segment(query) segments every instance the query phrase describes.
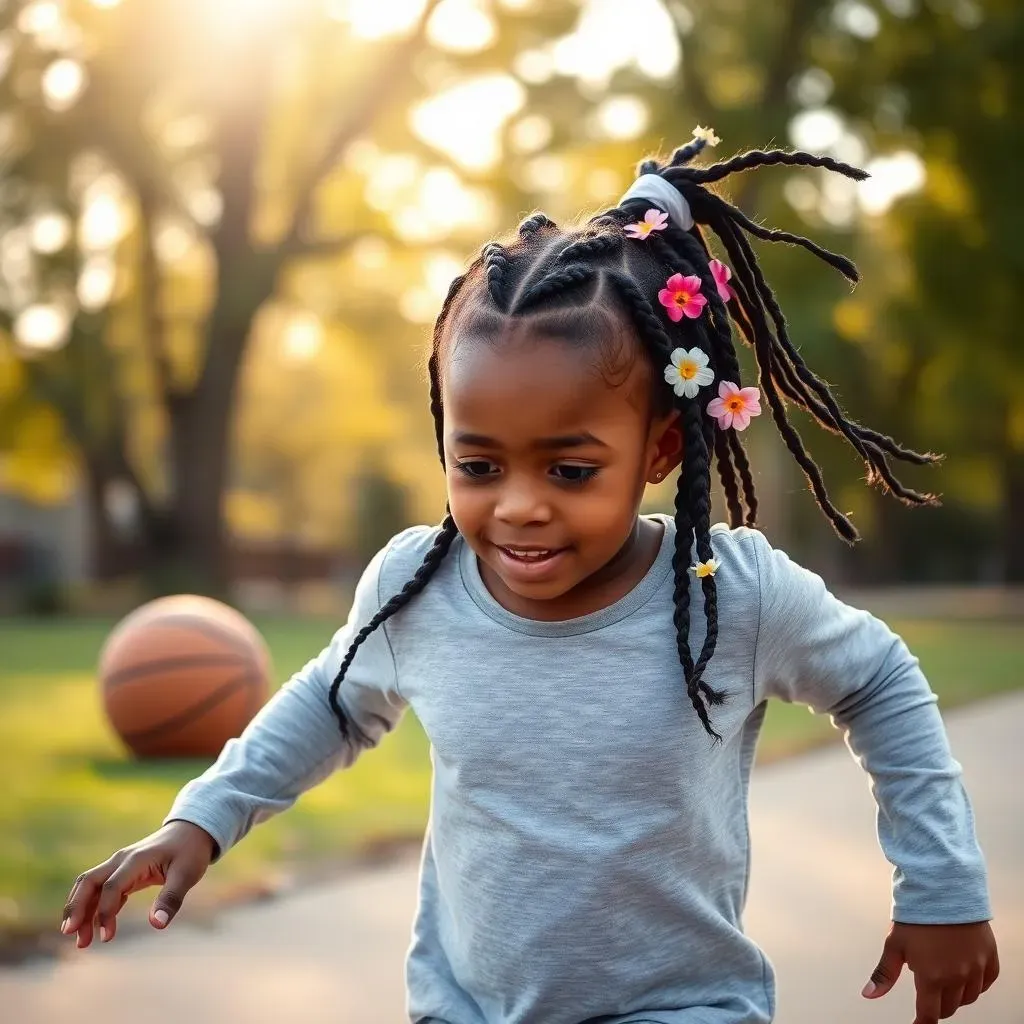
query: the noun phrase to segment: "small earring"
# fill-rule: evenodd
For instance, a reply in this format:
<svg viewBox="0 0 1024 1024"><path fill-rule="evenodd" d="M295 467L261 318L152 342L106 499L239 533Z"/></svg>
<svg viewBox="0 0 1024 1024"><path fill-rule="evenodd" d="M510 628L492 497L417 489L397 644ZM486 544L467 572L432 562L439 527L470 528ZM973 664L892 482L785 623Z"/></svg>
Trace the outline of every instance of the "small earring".
<svg viewBox="0 0 1024 1024"><path fill-rule="evenodd" d="M663 472L659 471L655 474L655 477L656 481L661 481L664 475Z"/></svg>

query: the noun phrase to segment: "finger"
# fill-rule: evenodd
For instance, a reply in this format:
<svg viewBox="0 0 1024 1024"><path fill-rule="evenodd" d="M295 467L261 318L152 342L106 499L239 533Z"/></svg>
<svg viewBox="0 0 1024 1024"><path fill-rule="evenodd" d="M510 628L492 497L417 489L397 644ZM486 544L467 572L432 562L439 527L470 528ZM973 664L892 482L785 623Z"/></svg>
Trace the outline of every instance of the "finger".
<svg viewBox="0 0 1024 1024"><path fill-rule="evenodd" d="M188 891L201 879L202 871L192 866L173 861L168 868L164 885L154 901L150 911L150 924L159 929L165 928L180 910Z"/></svg>
<svg viewBox="0 0 1024 1024"><path fill-rule="evenodd" d="M953 1016L962 1004L964 988L961 984L955 984L944 989L942 993L940 1004L940 1019L946 1019Z"/></svg>
<svg viewBox="0 0 1024 1024"><path fill-rule="evenodd" d="M972 976L964 987L963 994L961 1000L961 1005L968 1005L976 1002L983 990L984 978L984 972L980 969L975 971Z"/></svg>
<svg viewBox="0 0 1024 1024"><path fill-rule="evenodd" d="M95 927L94 918L90 917L89 919L81 923L77 931L76 948L81 949L87 948L93 940Z"/></svg>
<svg viewBox="0 0 1024 1024"><path fill-rule="evenodd" d="M898 980L904 964L904 958L898 947L890 940L886 940L881 957L868 982L862 991L862 995L867 998L878 998L889 992Z"/></svg>
<svg viewBox="0 0 1024 1024"><path fill-rule="evenodd" d="M61 929L64 934L70 935L76 931L86 922L92 922L101 887L117 868L121 861L121 854L117 853L106 861L79 876L72 888L67 905L65 907Z"/></svg>
<svg viewBox="0 0 1024 1024"><path fill-rule="evenodd" d="M119 903L113 915L103 921L102 927L98 920L95 926L100 933L101 941L106 942L110 941L115 937L117 928L117 915L127 902L129 893L125 892L121 897Z"/></svg>
<svg viewBox="0 0 1024 1024"><path fill-rule="evenodd" d="M983 992L987 991L999 976L1000 970L998 954L994 952L985 967L984 978L981 991Z"/></svg>
<svg viewBox="0 0 1024 1024"><path fill-rule="evenodd" d="M942 1000L942 989L938 986L926 983L920 983L917 990L916 1013L914 1024L938 1024Z"/></svg>
<svg viewBox="0 0 1024 1024"><path fill-rule="evenodd" d="M141 880L140 876L148 874L148 868L136 855L129 855L102 885L96 913L96 921L102 941L106 942L113 938L116 930L116 915L123 908L130 892Z"/></svg>

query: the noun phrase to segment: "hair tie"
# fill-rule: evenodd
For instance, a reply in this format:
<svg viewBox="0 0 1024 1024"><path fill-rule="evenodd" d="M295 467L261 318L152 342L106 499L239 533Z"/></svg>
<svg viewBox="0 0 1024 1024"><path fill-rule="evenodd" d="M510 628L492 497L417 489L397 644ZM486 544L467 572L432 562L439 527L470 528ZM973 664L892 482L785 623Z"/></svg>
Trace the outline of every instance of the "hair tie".
<svg viewBox="0 0 1024 1024"><path fill-rule="evenodd" d="M635 180L619 201L619 207L628 200L641 199L653 202L668 214L670 219L676 226L685 231L691 230L695 223L689 203L677 189L658 174L649 173L642 175Z"/></svg>

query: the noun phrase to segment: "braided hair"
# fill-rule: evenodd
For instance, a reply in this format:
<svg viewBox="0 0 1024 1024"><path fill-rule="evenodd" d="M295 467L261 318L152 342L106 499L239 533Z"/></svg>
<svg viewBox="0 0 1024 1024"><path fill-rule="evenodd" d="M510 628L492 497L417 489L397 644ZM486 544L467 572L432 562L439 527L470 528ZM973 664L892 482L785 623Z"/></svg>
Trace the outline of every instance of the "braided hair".
<svg viewBox="0 0 1024 1024"><path fill-rule="evenodd" d="M526 319L538 332L582 347L607 341L625 323L651 369L654 413L661 415L678 409L685 448L675 496L674 617L678 654L688 697L707 734L720 741L708 711L726 698L702 678L715 649L718 632L717 594L713 572L700 578L707 632L699 653L690 650L690 563L694 547L701 562L713 559L710 532L712 466L716 466L732 527L757 525L758 504L749 461L737 431L720 429L706 411L708 395L706 387L694 398L677 395L661 378L675 348L701 349L716 380L742 384L733 331L754 353L760 385L775 423L821 509L840 537L851 543L859 539L855 527L830 499L822 474L789 419L786 402L799 406L824 428L844 438L866 464L867 480L909 505L935 504L936 497L904 486L894 475L890 459L929 465L941 456L909 450L888 436L853 421L844 413L829 386L808 367L790 338L785 317L760 267L748 236L801 246L854 282L859 278L853 262L799 235L763 227L707 187L729 175L762 166L781 165L823 168L859 181L867 174L845 163L801 152L751 151L703 168L692 164L707 143L697 137L662 162L650 158L639 163L638 174L658 174L685 198L695 223L689 230L674 222L636 242L624 228L658 203L631 197L591 218L580 228L565 231L540 212L523 220L513 241L488 243L467 271L453 281L436 322L428 365L430 397L439 455L444 465L441 364L455 330L495 339L511 319ZM361 643L422 590L444 560L458 531L448 509L434 543L414 577L357 633L330 688L330 703L344 734L348 726L337 693ZM698 317L675 323L653 304L658 292L673 274L699 277L707 305ZM713 235L733 267L728 302L719 295L708 236Z"/></svg>

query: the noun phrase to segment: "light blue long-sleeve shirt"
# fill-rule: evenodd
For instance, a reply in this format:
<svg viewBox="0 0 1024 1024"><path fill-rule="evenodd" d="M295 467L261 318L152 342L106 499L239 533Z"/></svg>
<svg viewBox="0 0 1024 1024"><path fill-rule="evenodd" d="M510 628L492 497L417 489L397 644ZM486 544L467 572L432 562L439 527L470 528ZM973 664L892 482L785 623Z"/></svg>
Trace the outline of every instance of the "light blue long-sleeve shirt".
<svg viewBox="0 0 1024 1024"><path fill-rule="evenodd" d="M379 742L411 705L431 740L433 771L431 816L423 851L420 896L407 968L409 1018L417 1024L767 1024L774 1016L774 981L769 960L741 930L750 856L747 811L748 781L767 698L798 701L832 715L869 777L878 806L878 838L893 868L893 918L906 923L963 923L990 919L985 868L959 766L952 758L933 694L906 645L879 620L834 598L819 577L799 567L755 530L713 527L720 635L705 678L730 698L711 712L723 744L713 746L686 697L672 617L674 522L658 515L665 531L657 558L642 582L613 605L579 618L554 622L520 618L498 604L483 584L475 557L460 537L425 590L365 642L348 672L340 697L351 725L346 742L328 706L327 691L354 634L415 573L437 532L425 526L403 532L375 557L360 581L349 620L326 649L283 687L208 771L182 789L167 819L186 819L210 832L223 854L259 821L290 806L301 793ZM702 597L696 580L691 583L691 648L698 651L705 633Z"/></svg>

